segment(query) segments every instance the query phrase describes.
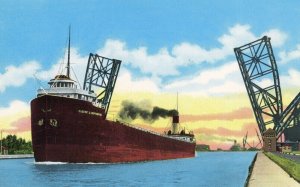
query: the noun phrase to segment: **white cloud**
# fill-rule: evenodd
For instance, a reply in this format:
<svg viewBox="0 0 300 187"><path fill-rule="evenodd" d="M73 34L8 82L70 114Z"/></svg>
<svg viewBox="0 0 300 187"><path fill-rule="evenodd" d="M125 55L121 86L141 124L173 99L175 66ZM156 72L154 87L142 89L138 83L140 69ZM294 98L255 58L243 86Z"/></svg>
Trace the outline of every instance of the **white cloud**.
<svg viewBox="0 0 300 187"><path fill-rule="evenodd" d="M22 86L29 78L33 78L35 73L40 69L40 66L38 62L34 61L30 61L24 63L19 66L9 66L5 68L5 71L2 75L0 72L0 92L4 92L6 88L11 86L16 87Z"/></svg>
<svg viewBox="0 0 300 187"><path fill-rule="evenodd" d="M159 90L158 86L157 85L152 79L148 78L140 78L137 80L133 80L131 73L127 70L123 68L121 71L116 83L116 91L127 92L158 92Z"/></svg>
<svg viewBox="0 0 300 187"><path fill-rule="evenodd" d="M251 29L250 25L243 25L237 24L229 28L228 33L224 34L218 38L218 42L222 45L218 48L206 49L198 45L187 43L186 42L175 46L172 50L172 54L174 55L176 59L179 63L179 65L187 65L191 63L196 63L207 62L212 63L225 58L230 55L234 55L233 49L242 45L250 42L259 38L253 34L250 30ZM272 29L270 33L275 33L279 35L284 33L276 29ZM277 31L279 32L273 32L273 30Z"/></svg>
<svg viewBox="0 0 300 187"><path fill-rule="evenodd" d="M237 63L233 62L231 62L227 64L222 66L222 67L212 69L208 69L200 72L195 77L186 79L172 83L165 87L168 89L179 88L177 87L188 86L194 84L198 84L205 85L214 80L221 80L228 76L228 75L232 73L237 72L238 68Z"/></svg>
<svg viewBox="0 0 300 187"><path fill-rule="evenodd" d="M296 47L296 49L289 52L283 51L279 53L279 58L280 58L279 62L284 64L292 61L299 60L300 58L300 45L299 43Z"/></svg>
<svg viewBox="0 0 300 187"><path fill-rule="evenodd" d="M287 40L288 36L287 34L277 29L272 29L268 31L263 33L262 36L266 36L265 35L271 38L271 42L273 47L278 47L282 46L285 42Z"/></svg>
<svg viewBox="0 0 300 187"><path fill-rule="evenodd" d="M223 46L223 49L226 54L233 54L233 48L238 47L245 44L257 39L257 35L256 37L250 30L251 29L250 25L244 25L236 24L236 25L230 28L229 29L229 34L225 34L221 36L218 40Z"/></svg>
<svg viewBox="0 0 300 187"><path fill-rule="evenodd" d="M208 84L212 81L219 80L223 80L226 78L231 77L229 76L235 73L239 73L238 64L235 62L230 62L220 67L213 69L208 70L201 72L201 73L197 79L197 81L201 83L202 84Z"/></svg>
<svg viewBox="0 0 300 187"><path fill-rule="evenodd" d="M187 66L191 64L197 64L205 62L212 63L225 59L229 56L234 56L233 48L252 41L259 38L249 30L252 28L248 25L243 25L237 24L229 28L228 33L224 34L217 39L221 47L217 47L209 49L199 45L186 42L179 43L169 50L166 48L160 48L156 54L149 54L147 51L147 47L143 46L131 49L128 48L125 42L110 39L106 41L104 46L96 52L102 55L115 58L120 59L125 63L129 64L145 73L149 73L154 76L158 76L179 75L179 66ZM285 42L287 35L283 32L277 29L271 29L262 34L267 34L272 37L273 46L280 46Z"/></svg>
<svg viewBox="0 0 300 187"><path fill-rule="evenodd" d="M105 43L104 47L97 51L98 54L105 56L122 60L123 63L131 64L133 67L138 68L145 73L150 73L154 75L173 75L178 74L176 67L176 60L173 56L169 54L168 50L162 47L156 54L152 55L148 54L146 47L139 47L131 50L127 48L126 43L118 40L114 40L108 39Z"/></svg>
<svg viewBox="0 0 300 187"><path fill-rule="evenodd" d="M9 103L9 106L5 107L0 107L0 128L5 129L9 129L11 128L11 124L16 121L16 120L21 118L28 117L30 114L30 108L29 104L19 100L14 100Z"/></svg>
<svg viewBox="0 0 300 187"><path fill-rule="evenodd" d="M172 50L172 54L175 58L178 65L188 65L192 63L199 63L206 62L213 63L219 60L225 59L227 56L234 55L233 48L254 40L257 37L252 33L250 31L250 25L240 25L238 24L229 28L229 34L224 34L218 38L218 42L222 45L218 48L206 49L204 47L186 42L179 44L174 46Z"/></svg>
<svg viewBox="0 0 300 187"><path fill-rule="evenodd" d="M241 75L238 68L238 64L235 62L230 62L217 68L209 69L199 72L196 76L188 78L183 79L169 84L169 85L165 86L165 90L173 92L176 91L181 90L185 92L196 93L202 95L220 95L230 93L244 92L245 90Z"/></svg>
<svg viewBox="0 0 300 187"><path fill-rule="evenodd" d="M299 87L300 85L300 72L294 69L289 69L287 75L281 76L280 81L281 79L281 85L284 85L285 87L290 86L295 86Z"/></svg>
<svg viewBox="0 0 300 187"><path fill-rule="evenodd" d="M8 107L0 107L0 118L8 116L12 116L16 114L17 113L22 112L26 111L24 112L29 112L30 109L28 104L22 101L18 100L15 100L11 102L10 103Z"/></svg>
<svg viewBox="0 0 300 187"><path fill-rule="evenodd" d="M129 70L124 70L119 76L116 89L124 91L149 89L147 91L158 91L161 86L161 81L165 76L174 75L178 75L181 73L179 68L193 64L199 64L204 62L211 63L216 63L225 59L230 56L234 56L233 48L252 41L259 37L252 33L250 25L245 25L237 24L228 29L228 33L221 35L218 39L219 47L207 49L200 45L187 42L183 42L175 45L170 49L163 47L153 54L149 54L147 47L141 46L129 49L124 41L110 39L106 40L104 46L96 51L99 55L122 60L123 65L130 65L149 76L136 79ZM168 85L163 87L162 90L182 90L193 91L197 90L205 94L213 93L214 90L221 94L224 93L245 91L237 63L234 61L219 67L200 71L195 77L185 77L181 76L182 80L172 82ZM83 81L88 57L80 54L76 48L71 48L71 62L79 81ZM263 35L267 34L272 37L273 46L278 46L283 45L287 37L285 33L277 29L271 29L263 33ZM65 58L61 58L58 63L52 66L49 70L43 71L38 73L38 77L44 80L48 80L54 77L58 73L59 65Z"/></svg>
<svg viewBox="0 0 300 187"><path fill-rule="evenodd" d="M218 40L221 45L221 48L213 48L209 50L206 50L201 47L197 45L193 45L188 43L184 43L179 45L181 47L175 46L173 49L173 54L178 58L183 57L181 61L185 61L190 58L194 62L214 62L225 58L230 55L233 55L233 49L240 46L253 41L265 35L266 35L272 38L272 43L273 47L279 47L284 44L287 38L287 34L277 29L271 29L265 32L261 36L257 36L251 32L251 26L246 24L246 25L237 24L229 28L229 32L219 37Z"/></svg>

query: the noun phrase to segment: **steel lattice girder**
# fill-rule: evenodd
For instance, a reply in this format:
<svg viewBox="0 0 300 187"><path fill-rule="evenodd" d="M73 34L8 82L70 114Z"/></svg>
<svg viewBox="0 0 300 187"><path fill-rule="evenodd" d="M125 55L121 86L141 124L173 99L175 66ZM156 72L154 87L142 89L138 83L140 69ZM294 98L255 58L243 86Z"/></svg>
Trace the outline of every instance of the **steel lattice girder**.
<svg viewBox="0 0 300 187"><path fill-rule="evenodd" d="M106 117L115 85L121 63L121 60L111 59L94 54L90 53L89 57L85 76L83 89L89 91L94 91L92 87L93 86L102 88L100 92L97 97L99 102L101 103L101 107L105 109L105 117Z"/></svg>
<svg viewBox="0 0 300 187"><path fill-rule="evenodd" d="M286 108L281 115L279 121L280 125L279 127L275 129L277 134L277 138L279 138L287 127L291 127L295 125L299 125L300 109L300 93L297 94L297 95L292 101Z"/></svg>
<svg viewBox="0 0 300 187"><path fill-rule="evenodd" d="M279 128L279 118L282 111L282 98L280 85L279 76L275 59L270 42L270 38L266 36L260 39L240 47L234 49L235 53L239 66L246 88L255 116L257 122L261 133L265 131L267 125L272 124L274 129Z"/></svg>

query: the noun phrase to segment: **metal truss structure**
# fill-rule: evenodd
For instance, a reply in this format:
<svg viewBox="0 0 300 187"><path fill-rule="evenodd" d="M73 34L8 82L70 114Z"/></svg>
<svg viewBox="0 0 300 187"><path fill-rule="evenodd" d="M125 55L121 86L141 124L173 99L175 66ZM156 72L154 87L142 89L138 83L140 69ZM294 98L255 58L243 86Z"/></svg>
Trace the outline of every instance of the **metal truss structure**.
<svg viewBox="0 0 300 187"><path fill-rule="evenodd" d="M105 110L105 117L106 117L109 107L111 99L115 85L119 70L121 64L121 60L111 59L94 54L91 53L89 57L83 86L83 89L88 91L91 92L95 91L93 87L98 87L99 94L97 96L98 101L103 109Z"/></svg>
<svg viewBox="0 0 300 187"><path fill-rule="evenodd" d="M285 129L288 128L292 127L296 125L300 125L300 93L297 94L297 95L287 107L283 112L280 117L279 122L281 125L277 128L275 130L278 134L277 133L277 137L280 137Z"/></svg>
<svg viewBox="0 0 300 187"><path fill-rule="evenodd" d="M299 114L299 108L300 98L299 94L283 112L282 96L278 71L269 36L264 36L262 38L250 43L234 49L239 66L254 113L261 134L272 126L272 128L276 131L277 139L281 136L285 128L289 127L289 126L298 124Z"/></svg>

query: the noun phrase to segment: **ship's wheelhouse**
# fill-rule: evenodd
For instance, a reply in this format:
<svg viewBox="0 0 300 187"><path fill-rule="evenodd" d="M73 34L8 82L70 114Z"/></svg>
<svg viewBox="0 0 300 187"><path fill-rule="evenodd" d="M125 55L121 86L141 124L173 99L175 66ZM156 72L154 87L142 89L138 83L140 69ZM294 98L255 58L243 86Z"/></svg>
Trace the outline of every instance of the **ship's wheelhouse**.
<svg viewBox="0 0 300 187"><path fill-rule="evenodd" d="M53 79L51 79L48 83L50 88L46 89L39 89L38 92L37 96L40 97L44 95L52 95L61 97L65 97L82 100L88 101L93 103L94 104L99 104L97 103L96 94L93 92L89 92L85 90L78 88L77 82L71 79L65 75L58 75Z"/></svg>

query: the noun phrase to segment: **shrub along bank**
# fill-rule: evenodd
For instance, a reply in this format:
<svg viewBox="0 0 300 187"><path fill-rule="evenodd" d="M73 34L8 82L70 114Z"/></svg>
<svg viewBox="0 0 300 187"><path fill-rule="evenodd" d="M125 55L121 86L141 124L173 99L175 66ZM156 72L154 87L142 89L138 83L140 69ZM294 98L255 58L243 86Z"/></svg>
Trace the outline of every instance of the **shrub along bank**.
<svg viewBox="0 0 300 187"><path fill-rule="evenodd" d="M274 153L267 152L263 153L276 163L291 176L296 180L299 182L300 182L300 163L284 158L273 154Z"/></svg>

